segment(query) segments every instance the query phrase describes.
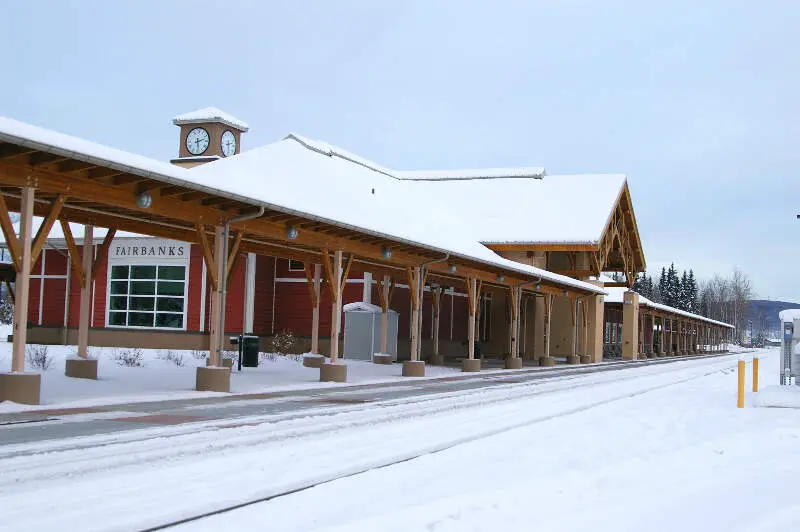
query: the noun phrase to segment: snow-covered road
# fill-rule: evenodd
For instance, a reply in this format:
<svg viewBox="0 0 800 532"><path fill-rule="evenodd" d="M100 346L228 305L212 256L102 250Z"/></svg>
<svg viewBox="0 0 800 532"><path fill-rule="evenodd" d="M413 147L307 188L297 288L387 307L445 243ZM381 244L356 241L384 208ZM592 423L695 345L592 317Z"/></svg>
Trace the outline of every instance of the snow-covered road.
<svg viewBox="0 0 800 532"><path fill-rule="evenodd" d="M692 510L696 517L724 526L726 513L698 512L724 500L715 494L730 482L733 490L749 479L762 483L759 500L776 510L774 484L797 475L800 427L797 410L735 409L735 357L722 357L529 383L510 384L480 392L448 393L418 401L389 401L360 408L351 405L304 418L238 420L236 428L168 427L150 430L148 438L86 438L28 445L24 455L7 445L0 456L0 525L21 529L136 530L321 483L310 489L183 526L188 530L315 530L329 526L351 530L423 530L574 529L605 522L617 529L674 529L676 505ZM774 354L763 364L766 383L773 374ZM797 516L789 510L775 518L781 523ZM410 457L414 460L377 469ZM642 518L660 516L651 523ZM754 510L759 518L769 514Z"/></svg>

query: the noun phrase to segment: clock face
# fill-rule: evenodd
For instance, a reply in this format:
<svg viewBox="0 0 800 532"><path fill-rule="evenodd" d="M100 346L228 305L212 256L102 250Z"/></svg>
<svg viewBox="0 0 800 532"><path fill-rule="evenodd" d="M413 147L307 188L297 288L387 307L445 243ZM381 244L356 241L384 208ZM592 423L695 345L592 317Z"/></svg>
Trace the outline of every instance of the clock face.
<svg viewBox="0 0 800 532"><path fill-rule="evenodd" d="M205 152L209 145L209 133L204 129L199 127L191 130L186 137L186 147L189 152L194 155L199 155Z"/></svg>
<svg viewBox="0 0 800 532"><path fill-rule="evenodd" d="M230 130L226 130L222 135L221 140L221 146L223 155L227 157L236 154L236 139L234 134Z"/></svg>

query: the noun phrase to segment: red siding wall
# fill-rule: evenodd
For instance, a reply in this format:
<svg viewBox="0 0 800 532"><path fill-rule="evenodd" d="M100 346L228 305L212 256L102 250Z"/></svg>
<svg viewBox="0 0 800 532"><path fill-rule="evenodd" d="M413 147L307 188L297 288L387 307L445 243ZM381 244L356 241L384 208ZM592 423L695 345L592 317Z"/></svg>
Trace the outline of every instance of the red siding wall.
<svg viewBox="0 0 800 532"><path fill-rule="evenodd" d="M95 260L99 262L95 278L93 280L93 285L94 309L92 323L92 327L104 327L106 324L106 311L107 301L108 279L109 266L108 261L108 253L106 252L105 256L99 257L96 255ZM100 247L96 246L96 254Z"/></svg>
<svg viewBox="0 0 800 532"><path fill-rule="evenodd" d="M201 247L198 245L190 245L189 277L187 305L187 330L192 331L199 331L200 327L200 318L202 306L202 273L204 261Z"/></svg>
<svg viewBox="0 0 800 532"><path fill-rule="evenodd" d="M244 306L246 275L246 254L240 254L239 260L231 272L230 279L227 290L226 301L225 330L229 332L242 332L244 323Z"/></svg>
<svg viewBox="0 0 800 532"><path fill-rule="evenodd" d="M256 255L256 270L254 296L254 334L267 335L272 333L272 314L273 292L274 264L276 260L272 257Z"/></svg>

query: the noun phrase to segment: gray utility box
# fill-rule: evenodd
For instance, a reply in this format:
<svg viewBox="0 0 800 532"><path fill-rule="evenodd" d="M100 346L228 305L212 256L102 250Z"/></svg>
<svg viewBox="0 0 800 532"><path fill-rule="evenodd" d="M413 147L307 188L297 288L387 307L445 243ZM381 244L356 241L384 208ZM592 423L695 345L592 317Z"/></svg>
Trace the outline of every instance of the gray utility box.
<svg viewBox="0 0 800 532"><path fill-rule="evenodd" d="M369 303L357 302L344 305L344 357L348 359L372 361L372 354L381 352L381 326L382 314L381 307ZM389 309L388 314L388 327L387 354L392 355L393 361L397 359L398 312Z"/></svg>
<svg viewBox="0 0 800 532"><path fill-rule="evenodd" d="M781 332L782 336L781 349L781 354L780 383L784 385L791 384L791 377L795 377L795 384L800 386L800 380L796 379L800 374L800 309L787 309L779 313L781 324Z"/></svg>

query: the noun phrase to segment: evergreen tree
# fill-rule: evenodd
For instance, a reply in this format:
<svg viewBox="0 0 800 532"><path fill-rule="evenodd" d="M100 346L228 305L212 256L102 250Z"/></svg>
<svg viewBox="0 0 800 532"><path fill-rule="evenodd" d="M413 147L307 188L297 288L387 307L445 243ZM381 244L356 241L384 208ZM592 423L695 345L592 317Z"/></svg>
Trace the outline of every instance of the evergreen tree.
<svg viewBox="0 0 800 532"><path fill-rule="evenodd" d="M652 276L648 276L647 279L647 294L648 292L647 298L651 300L652 301L656 301L657 299L657 295L655 292L655 288Z"/></svg>
<svg viewBox="0 0 800 532"><path fill-rule="evenodd" d="M680 284L680 300L678 308L685 311L690 311L691 305L690 301L691 299L690 289L687 272L684 270L681 277Z"/></svg>
<svg viewBox="0 0 800 532"><path fill-rule="evenodd" d="M666 269L663 267L659 278L658 285L659 303L668 304L666 299L668 290L667 285L667 274Z"/></svg>
<svg viewBox="0 0 800 532"><path fill-rule="evenodd" d="M699 312L698 287L697 282L693 273L693 269L690 269L687 280L688 284L689 311L696 314Z"/></svg>
<svg viewBox="0 0 800 532"><path fill-rule="evenodd" d="M672 307L677 307L680 299L680 280L673 262L666 273L665 286L665 292L662 292L663 303Z"/></svg>

